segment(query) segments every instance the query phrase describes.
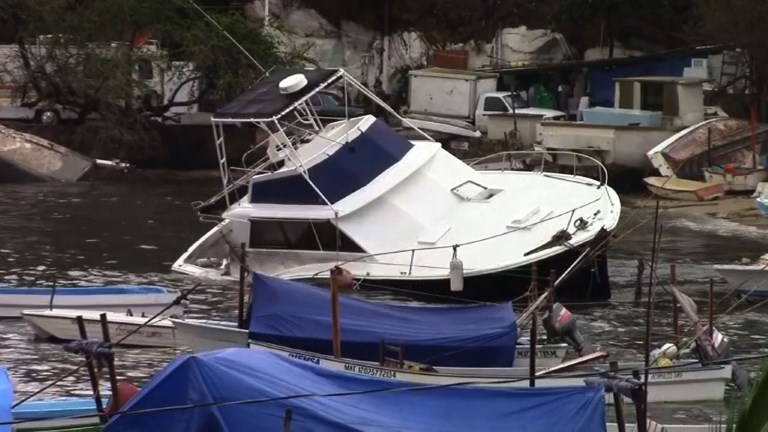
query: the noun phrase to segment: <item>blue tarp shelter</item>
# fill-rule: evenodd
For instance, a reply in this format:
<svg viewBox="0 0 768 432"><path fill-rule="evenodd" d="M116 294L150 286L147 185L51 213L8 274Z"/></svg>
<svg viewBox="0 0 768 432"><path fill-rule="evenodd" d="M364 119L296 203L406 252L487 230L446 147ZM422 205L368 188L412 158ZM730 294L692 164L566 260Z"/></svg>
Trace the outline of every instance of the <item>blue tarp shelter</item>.
<svg viewBox="0 0 768 432"><path fill-rule="evenodd" d="M517 336L515 318L511 302L491 305L451 306L422 306L396 305L373 302L346 295L339 295L339 306L341 349L344 358L379 362L381 342L402 347L407 360L438 366L475 367L513 367ZM285 280L254 274L252 286L252 299L249 311L249 338L255 340L322 354L332 354L332 332L330 291L300 282Z"/></svg>
<svg viewBox="0 0 768 432"><path fill-rule="evenodd" d="M615 91L614 82L614 78L620 78L646 76L677 76L682 77L684 68L690 66L692 57L688 56L684 57L650 60L642 62L597 68L591 68L588 74L590 95L595 105L599 106L610 107L614 107L614 95Z"/></svg>
<svg viewBox="0 0 768 432"><path fill-rule="evenodd" d="M603 390L595 387L492 389L469 387L422 388L418 391L403 389L416 387L409 383L381 380L327 370L315 365L269 353L241 348L234 348L176 358L153 378L122 410L127 412L187 405L209 405L192 408L117 415L107 425L105 431L151 431L174 432L283 431L283 418L288 407L292 410L291 432L396 431L506 431L513 432L570 431L605 431L605 408ZM224 405L215 403L245 400L250 402Z"/></svg>
<svg viewBox="0 0 768 432"><path fill-rule="evenodd" d="M6 369L0 367L0 432L11 432L12 428L10 424L6 425L2 425L2 423L12 422L13 418L12 412L13 396L13 389L11 381Z"/></svg>

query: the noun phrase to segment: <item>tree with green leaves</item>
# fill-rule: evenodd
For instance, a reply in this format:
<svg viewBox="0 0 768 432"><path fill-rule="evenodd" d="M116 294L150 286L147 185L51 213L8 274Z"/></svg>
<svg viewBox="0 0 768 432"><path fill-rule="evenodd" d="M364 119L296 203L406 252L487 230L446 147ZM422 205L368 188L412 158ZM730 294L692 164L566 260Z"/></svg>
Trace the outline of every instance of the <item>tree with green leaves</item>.
<svg viewBox="0 0 768 432"><path fill-rule="evenodd" d="M295 63L302 58L294 53L282 52L276 39L258 23L248 22L241 4L226 0L201 0L197 5L189 0L128 0L114 1L92 0L48 0L43 2L24 0L5 0L0 3L0 20L4 29L1 36L15 45L14 58L5 60L5 70L0 70L4 84L12 84L16 89L15 95L23 106L33 107L44 104L75 113L79 122L95 116L115 134L147 139L138 132L151 129L151 119L166 119L171 108L199 104L210 108L248 89L264 74L263 68ZM261 66L254 64L206 15L232 36ZM184 98L181 90L194 85L196 91Z"/></svg>

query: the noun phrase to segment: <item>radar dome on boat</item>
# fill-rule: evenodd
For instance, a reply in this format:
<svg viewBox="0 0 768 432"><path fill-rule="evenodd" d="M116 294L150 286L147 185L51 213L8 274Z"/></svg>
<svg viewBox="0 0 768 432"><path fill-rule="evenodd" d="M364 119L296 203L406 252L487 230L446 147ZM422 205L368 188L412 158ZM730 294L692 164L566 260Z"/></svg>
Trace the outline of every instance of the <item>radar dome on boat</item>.
<svg viewBox="0 0 768 432"><path fill-rule="evenodd" d="M303 74L295 74L290 76L289 76L280 81L279 85L279 89L281 94L288 94L293 93L301 89L306 86L308 82L306 76Z"/></svg>

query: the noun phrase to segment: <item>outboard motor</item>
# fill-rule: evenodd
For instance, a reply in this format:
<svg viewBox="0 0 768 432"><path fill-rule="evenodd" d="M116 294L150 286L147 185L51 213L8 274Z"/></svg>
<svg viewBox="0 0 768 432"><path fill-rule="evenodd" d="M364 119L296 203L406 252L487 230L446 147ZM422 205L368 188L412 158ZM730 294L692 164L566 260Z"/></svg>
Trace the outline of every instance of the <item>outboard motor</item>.
<svg viewBox="0 0 768 432"><path fill-rule="evenodd" d="M723 335L715 328L713 330L713 340L709 340L709 329L706 327L704 336L699 338L695 341L695 351L703 365L712 364L730 364L732 367L732 381L740 390L745 392L749 390L750 384L750 378L747 371L740 369L735 361L724 360L733 357L728 338Z"/></svg>
<svg viewBox="0 0 768 432"><path fill-rule="evenodd" d="M590 343L586 342L577 329L577 320L575 316L560 303L555 303L544 318L542 323L547 333L547 337L549 341L563 340L574 348L581 357L595 352L595 347Z"/></svg>

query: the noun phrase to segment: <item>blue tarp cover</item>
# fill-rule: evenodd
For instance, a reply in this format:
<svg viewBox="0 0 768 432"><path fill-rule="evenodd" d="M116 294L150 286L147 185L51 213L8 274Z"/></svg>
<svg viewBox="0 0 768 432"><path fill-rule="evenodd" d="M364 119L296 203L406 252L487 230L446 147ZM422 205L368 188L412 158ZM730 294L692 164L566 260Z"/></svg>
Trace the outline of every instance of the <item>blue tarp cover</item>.
<svg viewBox="0 0 768 432"><path fill-rule="evenodd" d="M221 431L283 431L283 419L287 408L292 410L291 432L314 431L511 431L518 432L567 431L605 431L605 408L603 390L596 387L529 388L503 389L445 387L410 390L370 392L385 389L401 389L417 386L409 383L381 380L329 370L306 362L243 348L233 348L195 355L178 357L156 375L122 410L127 411L231 401L263 400L259 403L246 403L118 415L109 422L104 431L216 432ZM349 392L369 392L342 396L317 396L285 398L298 395L328 395Z"/></svg>
<svg viewBox="0 0 768 432"><path fill-rule="evenodd" d="M6 369L0 367L0 432L11 432L13 426L9 425L2 425L2 423L11 422L13 418L11 409L13 401L13 387Z"/></svg>
<svg viewBox="0 0 768 432"><path fill-rule="evenodd" d="M435 366L480 367L513 367L517 336L515 318L511 302L492 305L453 306L440 307L397 305L373 302L346 295L339 295L339 306L341 346L342 357L379 362L381 341L404 348L405 359ZM251 339L323 354L332 354L331 300L329 290L294 281L289 281L253 274L252 299L249 312L249 335Z"/></svg>

